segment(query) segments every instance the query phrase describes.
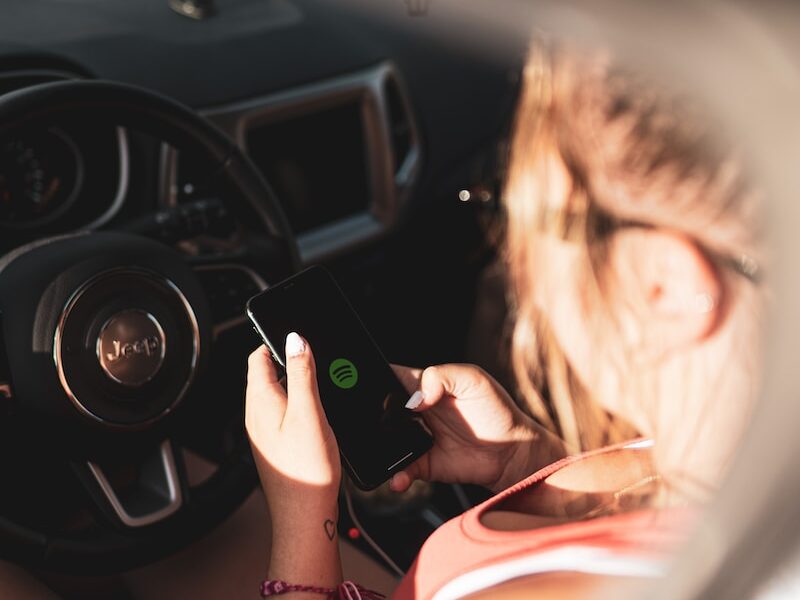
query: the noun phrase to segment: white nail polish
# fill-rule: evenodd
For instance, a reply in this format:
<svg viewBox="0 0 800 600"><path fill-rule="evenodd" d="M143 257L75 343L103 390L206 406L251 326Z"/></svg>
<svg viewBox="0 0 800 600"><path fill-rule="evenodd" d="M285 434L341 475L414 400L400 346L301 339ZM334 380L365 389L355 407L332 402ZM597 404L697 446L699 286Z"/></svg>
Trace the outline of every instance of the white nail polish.
<svg viewBox="0 0 800 600"><path fill-rule="evenodd" d="M420 406L424 399L424 395L423 392L418 390L419 391L415 391L405 405L406 409L415 409Z"/></svg>
<svg viewBox="0 0 800 600"><path fill-rule="evenodd" d="M287 335L285 349L287 357L295 357L304 353L306 345L303 339L295 332L292 332Z"/></svg>

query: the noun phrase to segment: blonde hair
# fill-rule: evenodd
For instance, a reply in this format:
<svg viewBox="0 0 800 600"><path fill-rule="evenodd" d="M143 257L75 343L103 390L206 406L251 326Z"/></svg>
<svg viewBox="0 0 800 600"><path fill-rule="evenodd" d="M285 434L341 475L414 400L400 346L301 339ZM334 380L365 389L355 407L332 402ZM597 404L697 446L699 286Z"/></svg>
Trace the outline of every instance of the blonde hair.
<svg viewBox="0 0 800 600"><path fill-rule="evenodd" d="M633 428L606 413L581 385L534 302L533 236L551 233L577 243L585 260L588 297L582 301L602 304L608 300L604 289L603 266L605 232L618 223L630 221L683 232L712 256L745 261L761 260L757 197L747 185L739 158L731 148L720 141L713 123L699 111L694 101L667 91L635 74L614 67L607 54L588 54L541 38L533 44L524 73L524 85L517 112L504 198L507 215L505 251L511 285L511 299L515 320L512 338L512 366L530 413L576 449L591 449L632 437ZM546 197L547 181L552 156L565 165L570 183L565 204L552 209L552 199ZM745 283L721 263L718 269L729 294L743 294ZM597 322L596 338L613 336ZM542 401L540 391L547 390L548 402ZM749 329L736 335L752 335Z"/></svg>

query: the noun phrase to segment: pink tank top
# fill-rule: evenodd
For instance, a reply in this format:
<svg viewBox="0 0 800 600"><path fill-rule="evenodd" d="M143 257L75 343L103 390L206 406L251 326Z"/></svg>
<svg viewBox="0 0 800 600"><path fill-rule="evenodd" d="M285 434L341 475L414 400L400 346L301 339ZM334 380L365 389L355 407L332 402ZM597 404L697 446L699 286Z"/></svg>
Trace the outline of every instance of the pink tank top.
<svg viewBox="0 0 800 600"><path fill-rule="evenodd" d="M490 499L448 522L435 531L424 544L416 560L393 595L394 600L447 600L464 596L519 577L559 571L625 576L653 577L662 575L670 551L685 538L695 512L689 509L644 510L528 530L508 531L491 530L481 523L482 515L510 497L531 490L557 471L573 463L598 454L628 448L642 447L650 442L639 440L560 460L541 470Z"/></svg>

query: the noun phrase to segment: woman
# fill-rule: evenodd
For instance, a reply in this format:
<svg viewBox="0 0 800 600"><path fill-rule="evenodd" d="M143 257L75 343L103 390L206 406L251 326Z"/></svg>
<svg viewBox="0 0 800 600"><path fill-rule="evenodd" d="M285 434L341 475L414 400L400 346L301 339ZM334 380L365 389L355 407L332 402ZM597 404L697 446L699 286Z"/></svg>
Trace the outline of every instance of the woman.
<svg viewBox="0 0 800 600"><path fill-rule="evenodd" d="M515 315L512 355L518 383L528 402L524 412L489 375L469 365L443 365L420 370L396 367L410 394L408 408L421 412L436 438L433 450L390 482L401 493L416 479L481 484L500 496L448 523L432 535L395 595L402 598L455 597L473 593L570 597L601 585L658 575L668 552L688 528L695 509L711 495L727 467L756 397L762 288L759 282L758 200L746 183L736 154L716 138L714 128L689 102L612 65L609 59L538 41L531 53L515 126L505 197L508 218L506 251ZM250 357L246 424L274 525L268 579L331 588L342 581L337 546L329 525L336 522L340 467L337 447L318 398L313 351L297 332L286 338L287 390L263 347ZM557 462L559 458L589 449L595 452ZM291 597L320 597L312 592L291 592Z"/></svg>

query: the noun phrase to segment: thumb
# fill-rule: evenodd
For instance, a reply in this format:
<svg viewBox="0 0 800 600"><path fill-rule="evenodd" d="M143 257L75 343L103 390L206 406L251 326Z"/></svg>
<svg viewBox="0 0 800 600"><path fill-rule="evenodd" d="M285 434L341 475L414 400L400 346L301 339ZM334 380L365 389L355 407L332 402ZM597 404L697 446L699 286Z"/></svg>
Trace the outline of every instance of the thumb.
<svg viewBox="0 0 800 600"><path fill-rule="evenodd" d="M314 357L307 341L294 331L287 335L285 346L287 390L288 398L287 414L292 413L308 418L309 414L324 417L324 411L320 401L319 396Z"/></svg>
<svg viewBox="0 0 800 600"><path fill-rule="evenodd" d="M405 406L409 409L417 411L423 411L433 407L443 398L452 394L455 384L448 365L426 367L419 376L419 387L411 396Z"/></svg>
<svg viewBox="0 0 800 600"><path fill-rule="evenodd" d="M446 364L444 365L430 366L423 370L419 379L419 387L406 404L406 408L413 410L421 411L431 408L443 399L450 397L455 398L462 397L470 390L480 385L482 380L485 376L481 369L473 365L461 364Z"/></svg>
<svg viewBox="0 0 800 600"><path fill-rule="evenodd" d="M411 393L419 388L422 369L404 366L395 364L390 364L391 367L395 374L407 391Z"/></svg>

